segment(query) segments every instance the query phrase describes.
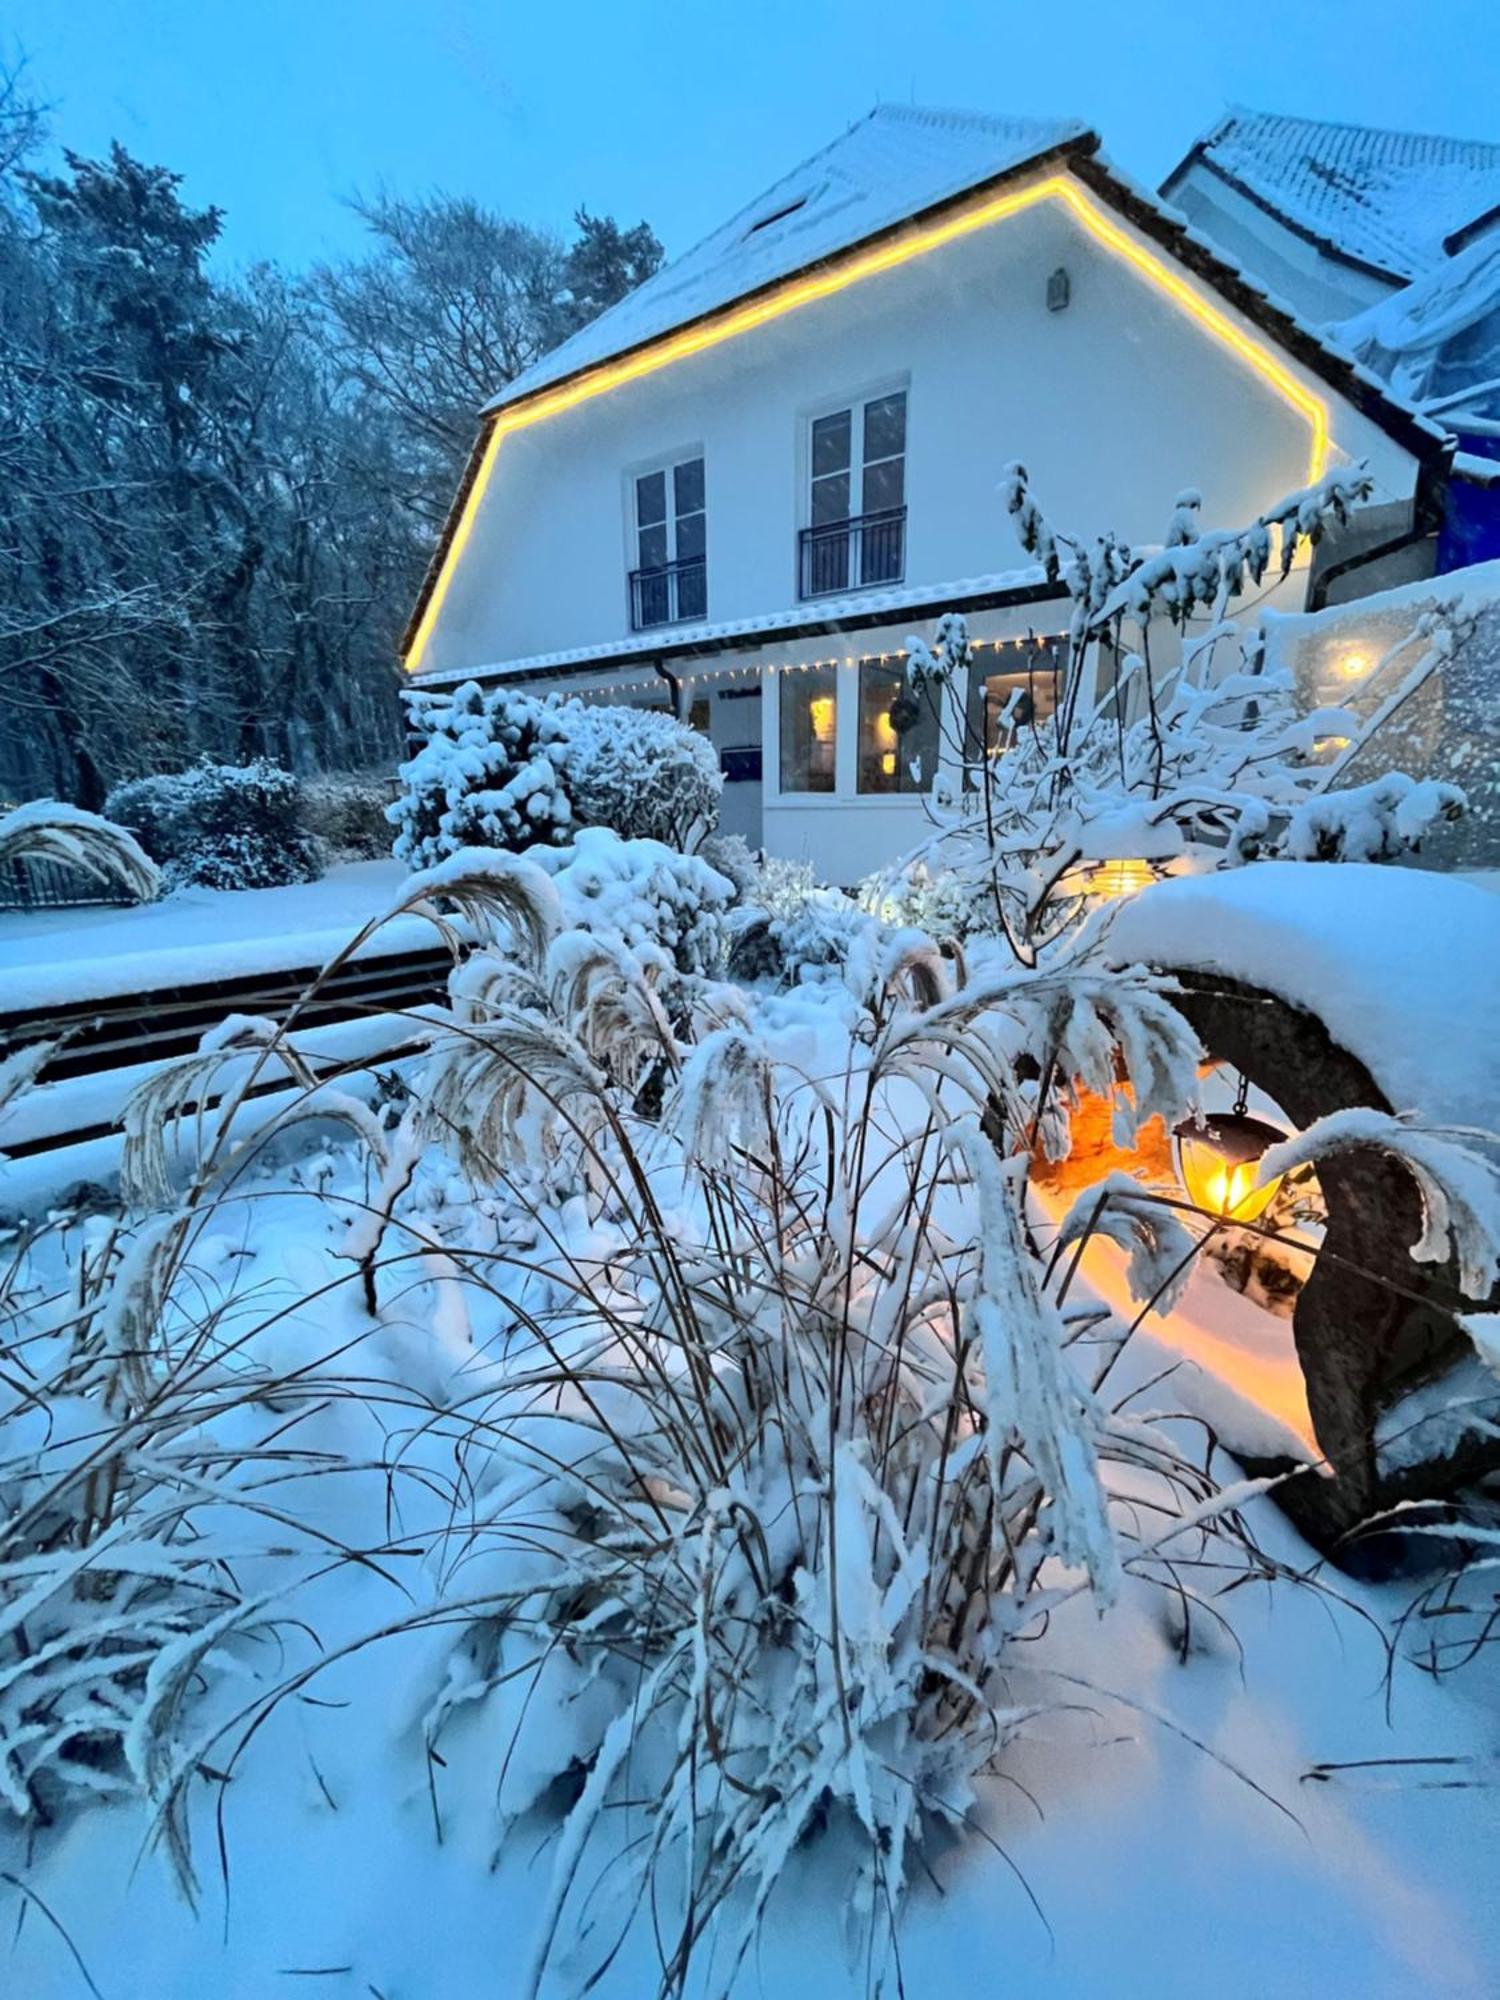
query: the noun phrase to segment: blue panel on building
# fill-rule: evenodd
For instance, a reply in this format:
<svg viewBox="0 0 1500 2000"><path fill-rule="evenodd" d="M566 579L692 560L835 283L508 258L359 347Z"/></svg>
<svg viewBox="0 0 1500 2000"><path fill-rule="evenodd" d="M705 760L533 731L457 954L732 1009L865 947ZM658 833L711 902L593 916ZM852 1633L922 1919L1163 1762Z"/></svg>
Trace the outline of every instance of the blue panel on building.
<svg viewBox="0 0 1500 2000"><path fill-rule="evenodd" d="M1449 485L1443 523L1438 537L1437 568L1440 573L1500 557L1500 484L1490 486L1454 477ZM1500 461L1500 438L1459 434L1458 450L1473 456Z"/></svg>

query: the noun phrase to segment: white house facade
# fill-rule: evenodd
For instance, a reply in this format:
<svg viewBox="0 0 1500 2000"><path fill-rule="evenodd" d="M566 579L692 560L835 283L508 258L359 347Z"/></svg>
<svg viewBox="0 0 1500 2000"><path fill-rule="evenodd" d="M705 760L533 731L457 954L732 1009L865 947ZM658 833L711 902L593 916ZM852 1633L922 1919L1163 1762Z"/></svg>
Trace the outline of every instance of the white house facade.
<svg viewBox="0 0 1500 2000"><path fill-rule="evenodd" d="M1206 524L1239 526L1338 463L1364 462L1375 483L1369 508L1319 559L1351 588L1378 587L1387 544L1422 545L1445 473L1446 441L1237 275L1147 196L1098 163L1095 137L1078 127L883 107L514 383L491 408L407 638L406 667L426 685L499 680L604 699L670 704L713 738L726 771L724 826L781 857L810 859L829 880L852 881L917 838L929 772L889 723L908 634L930 635L944 610L966 614L993 712L1017 684L1045 704L1063 657L1064 604L1019 552L996 490L1007 462L1022 460L1052 519L1085 537L1111 530L1140 546L1159 542L1179 490L1198 487ZM1286 609L1307 602L1310 576L1299 570L1279 590Z"/></svg>

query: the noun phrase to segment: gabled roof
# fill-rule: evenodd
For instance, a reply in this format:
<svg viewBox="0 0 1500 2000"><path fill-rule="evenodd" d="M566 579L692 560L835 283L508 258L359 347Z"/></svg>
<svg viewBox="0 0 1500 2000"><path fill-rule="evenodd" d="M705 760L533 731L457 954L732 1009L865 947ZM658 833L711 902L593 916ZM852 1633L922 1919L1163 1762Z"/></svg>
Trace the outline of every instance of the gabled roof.
<svg viewBox="0 0 1500 2000"><path fill-rule="evenodd" d="M661 336L926 210L1075 142L1092 149L1098 141L1075 120L1002 117L881 104L818 153L801 163L705 238L515 379L486 408L496 409Z"/></svg>
<svg viewBox="0 0 1500 2000"><path fill-rule="evenodd" d="M1500 144L1298 118L1235 107L1195 144L1162 185L1168 199L1189 168L1198 161L1333 256L1385 276L1406 281L1434 267L1466 243L1473 229L1500 210Z"/></svg>
<svg viewBox="0 0 1500 2000"><path fill-rule="evenodd" d="M910 230L943 220L1010 183L1033 181L1045 163L1139 230L1426 465L1446 461L1452 440L1393 393L1384 381L1290 311L1217 247L1099 156L1097 135L1073 121L1010 120L882 106L697 247L520 376L484 409L473 450L418 593L400 648L409 670L459 554L499 435L564 395L608 388L688 336L687 329L721 329L762 293L774 296L789 278L852 267L870 247L905 239Z"/></svg>

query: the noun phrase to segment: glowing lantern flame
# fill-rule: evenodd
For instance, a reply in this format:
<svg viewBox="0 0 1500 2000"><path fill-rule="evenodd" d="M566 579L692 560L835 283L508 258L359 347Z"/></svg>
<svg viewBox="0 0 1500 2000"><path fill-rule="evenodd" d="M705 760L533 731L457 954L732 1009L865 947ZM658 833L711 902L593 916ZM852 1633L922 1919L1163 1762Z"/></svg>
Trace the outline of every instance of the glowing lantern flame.
<svg viewBox="0 0 1500 2000"><path fill-rule="evenodd" d="M1205 1115L1201 1124L1190 1120L1179 1126L1175 1133L1178 1174L1193 1204L1207 1214L1240 1223L1254 1221L1268 1208L1282 1181L1279 1175L1256 1187L1258 1163L1267 1150L1287 1136L1272 1124L1237 1111Z"/></svg>

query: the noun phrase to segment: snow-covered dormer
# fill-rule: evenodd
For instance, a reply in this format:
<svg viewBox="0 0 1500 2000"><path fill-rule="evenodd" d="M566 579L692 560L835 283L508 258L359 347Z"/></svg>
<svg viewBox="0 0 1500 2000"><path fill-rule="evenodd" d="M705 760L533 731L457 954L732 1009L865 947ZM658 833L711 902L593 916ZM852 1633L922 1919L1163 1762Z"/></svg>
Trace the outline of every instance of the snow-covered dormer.
<svg viewBox="0 0 1500 2000"><path fill-rule="evenodd" d="M740 210L728 222L503 390L483 413L476 450L411 623L406 666L437 685L473 676L639 701L670 701L712 735L727 772L725 824L781 854L810 856L835 879L852 879L907 842L930 776L897 753L889 719L906 639L952 608L969 618L994 713L1011 683L1046 701L1062 658L1063 605L1017 547L997 489L1008 462L1022 460L1052 519L1085 537L1113 531L1142 546L1161 543L1178 493L1196 487L1204 526L1240 526L1336 464L1367 462L1376 492L1343 553L1414 530L1420 497L1441 472L1446 442L1099 156L1097 138L1079 124L882 106ZM1283 588L1300 608L1306 571Z"/></svg>

